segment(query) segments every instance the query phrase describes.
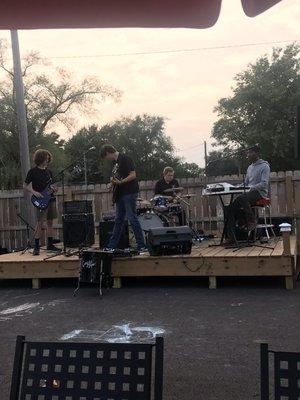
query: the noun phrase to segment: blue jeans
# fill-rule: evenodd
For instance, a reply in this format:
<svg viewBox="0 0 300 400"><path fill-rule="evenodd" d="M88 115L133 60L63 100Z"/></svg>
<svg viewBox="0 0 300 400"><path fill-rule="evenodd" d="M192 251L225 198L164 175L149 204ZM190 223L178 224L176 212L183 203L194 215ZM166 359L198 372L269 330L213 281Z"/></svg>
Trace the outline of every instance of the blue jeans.
<svg viewBox="0 0 300 400"><path fill-rule="evenodd" d="M116 216L115 223L112 235L108 244L108 248L117 248L123 231L125 219L126 215L132 227L137 244L138 249L145 247L143 232L139 221L137 217L136 208L136 204L138 195L136 193L134 194L123 195L116 203Z"/></svg>

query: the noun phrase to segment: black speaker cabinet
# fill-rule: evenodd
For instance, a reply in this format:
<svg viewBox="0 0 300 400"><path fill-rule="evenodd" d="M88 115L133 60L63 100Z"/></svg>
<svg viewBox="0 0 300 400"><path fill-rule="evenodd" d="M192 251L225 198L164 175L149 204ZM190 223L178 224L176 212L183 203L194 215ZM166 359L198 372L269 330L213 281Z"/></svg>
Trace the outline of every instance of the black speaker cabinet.
<svg viewBox="0 0 300 400"><path fill-rule="evenodd" d="M150 229L148 234L147 241L149 251L150 255L155 256L163 255L180 254L190 254L192 245L192 233L191 229L187 226L180 226L176 227L164 227L154 228Z"/></svg>
<svg viewBox="0 0 300 400"><path fill-rule="evenodd" d="M71 201L65 201L64 204L64 213L67 214L89 214L93 213L92 201L88 200L73 200Z"/></svg>
<svg viewBox="0 0 300 400"><path fill-rule="evenodd" d="M93 245L95 240L94 217L95 216L91 213L87 214L65 214L63 217L63 226L65 243L67 247L72 247L89 246Z"/></svg>
<svg viewBox="0 0 300 400"><path fill-rule="evenodd" d="M99 224L99 247L102 248L108 247L107 246L110 238L112 234L114 225L114 221L101 221ZM128 223L129 222L125 221L124 228L118 247L120 249L124 249L129 247L129 236Z"/></svg>

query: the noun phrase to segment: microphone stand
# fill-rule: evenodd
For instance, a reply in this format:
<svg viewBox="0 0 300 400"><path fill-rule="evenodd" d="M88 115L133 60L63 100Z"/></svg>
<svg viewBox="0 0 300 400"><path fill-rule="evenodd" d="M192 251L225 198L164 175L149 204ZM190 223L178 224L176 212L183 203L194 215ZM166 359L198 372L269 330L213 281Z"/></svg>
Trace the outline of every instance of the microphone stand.
<svg viewBox="0 0 300 400"><path fill-rule="evenodd" d="M24 249L22 249L20 255L22 255L27 251L32 248L30 237L30 228L35 234L36 228L33 228L27 220L19 213L17 213L18 218L24 223L25 223L26 227L26 245Z"/></svg>
<svg viewBox="0 0 300 400"><path fill-rule="evenodd" d="M54 176L53 180L58 177L60 177L61 185L62 183L62 192L63 212L62 216L63 236L63 248L61 251L54 254L50 256L47 256L44 260L50 259L63 254L63 255L67 256L66 257L70 255L67 253L65 236L64 221L66 212L65 211L65 171L69 170L70 168L75 167L78 163L79 162L75 162L71 164L70 164L59 172L58 174Z"/></svg>

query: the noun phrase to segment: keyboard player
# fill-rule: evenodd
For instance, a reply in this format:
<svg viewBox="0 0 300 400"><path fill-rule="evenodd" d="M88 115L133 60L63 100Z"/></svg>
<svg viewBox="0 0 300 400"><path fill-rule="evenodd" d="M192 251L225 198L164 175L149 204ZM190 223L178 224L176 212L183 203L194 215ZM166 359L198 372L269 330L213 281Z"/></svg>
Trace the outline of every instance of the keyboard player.
<svg viewBox="0 0 300 400"><path fill-rule="evenodd" d="M250 190L243 194L237 196L230 206L228 211L227 240L227 244L234 240L233 234L234 234L236 225L241 225L245 227L248 232L254 229L256 224L255 217L251 207L256 204L258 200L268 197L269 185L270 167L268 162L260 158L260 149L258 145L254 145L247 150L247 158L251 163L248 167L245 179L245 185L250 187Z"/></svg>

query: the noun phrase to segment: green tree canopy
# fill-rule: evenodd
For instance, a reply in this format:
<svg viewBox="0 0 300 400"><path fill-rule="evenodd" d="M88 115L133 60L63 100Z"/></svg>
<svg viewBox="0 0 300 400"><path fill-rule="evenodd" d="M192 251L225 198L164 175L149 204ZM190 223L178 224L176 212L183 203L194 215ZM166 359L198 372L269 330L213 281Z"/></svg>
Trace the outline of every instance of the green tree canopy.
<svg viewBox="0 0 300 400"><path fill-rule="evenodd" d="M171 166L175 169L176 177L190 177L199 176L201 170L197 164L184 162L181 158L175 156L175 152L173 144L170 138L165 133L165 123L163 117L144 114L133 118L124 117L111 124L107 124L100 128L95 125L80 130L67 142L65 148L70 160L77 160L82 162L83 156L83 152L92 147L96 148L88 153L88 180L95 183L105 182L109 179L111 166L106 162L103 163L99 158L99 154L101 146L106 143L114 145L118 151L124 152L133 159L140 180L147 180L160 179L164 166ZM83 174L72 177L73 180L79 180L83 181L85 175Z"/></svg>
<svg viewBox="0 0 300 400"><path fill-rule="evenodd" d="M223 146L226 154L230 149L240 146L248 147L256 143L260 144L263 157L270 162L272 171L295 169L298 164L294 157L295 119L295 107L300 104L300 62L299 58L300 46L293 44L283 48L274 48L271 57L265 55L261 57L253 64L249 64L246 70L236 75L235 79L236 85L233 89L233 96L220 99L215 109L219 118L214 125L212 135L218 145Z"/></svg>

